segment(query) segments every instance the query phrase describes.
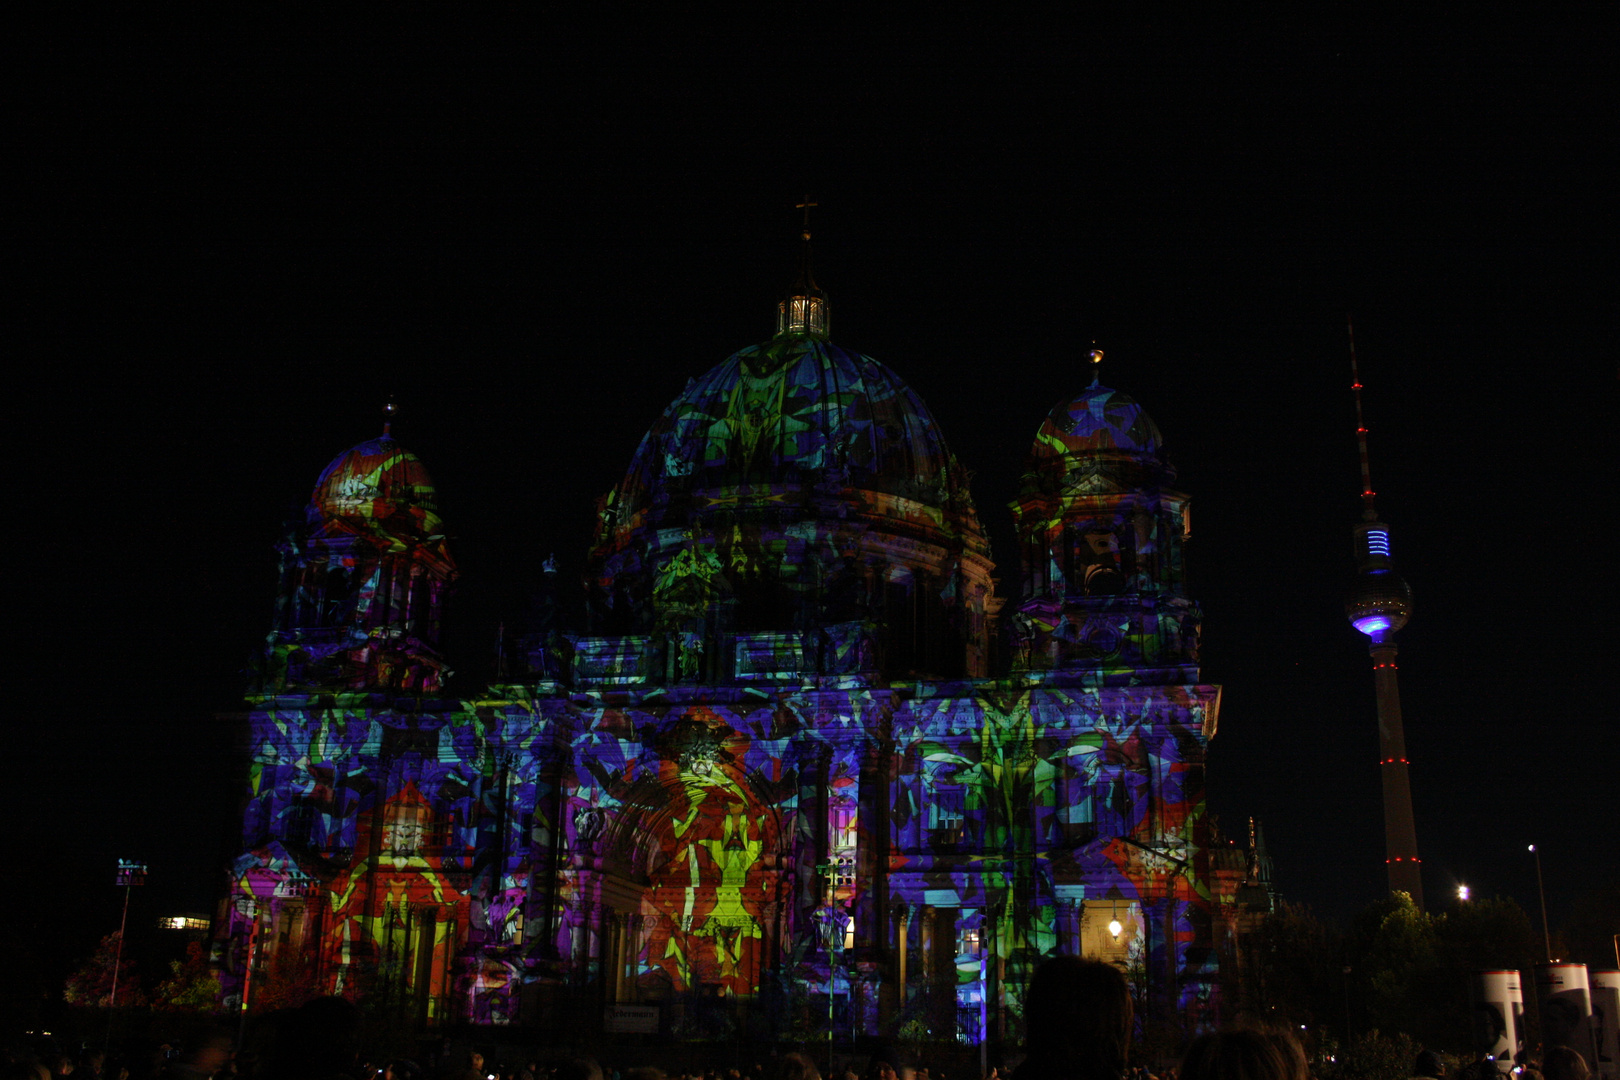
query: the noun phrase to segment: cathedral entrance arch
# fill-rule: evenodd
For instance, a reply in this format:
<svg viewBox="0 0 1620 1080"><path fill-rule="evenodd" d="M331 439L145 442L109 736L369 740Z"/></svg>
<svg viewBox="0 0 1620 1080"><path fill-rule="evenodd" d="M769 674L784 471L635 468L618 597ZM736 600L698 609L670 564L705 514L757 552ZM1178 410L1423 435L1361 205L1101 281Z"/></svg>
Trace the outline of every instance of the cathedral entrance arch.
<svg viewBox="0 0 1620 1080"><path fill-rule="evenodd" d="M605 893L611 892L635 909L619 911L625 925L615 963L621 1000L655 1000L672 993L696 992L726 996L755 995L776 945L781 882L776 871L783 853L780 809L765 798L742 766L749 740L710 711L698 707L657 733L657 771L646 773L622 793L621 809L602 840Z"/></svg>

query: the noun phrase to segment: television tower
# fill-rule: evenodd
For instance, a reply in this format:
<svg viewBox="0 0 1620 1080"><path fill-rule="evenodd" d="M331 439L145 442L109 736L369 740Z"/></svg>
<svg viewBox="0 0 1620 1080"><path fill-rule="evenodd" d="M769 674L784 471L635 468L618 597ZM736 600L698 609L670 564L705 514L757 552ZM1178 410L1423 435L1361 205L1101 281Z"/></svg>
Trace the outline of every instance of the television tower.
<svg viewBox="0 0 1620 1080"><path fill-rule="evenodd" d="M1420 860L1418 854L1397 678L1395 634L1409 621L1413 598L1408 584L1395 572L1391 555L1389 527L1378 519L1371 480L1352 323L1349 328L1350 348L1362 484L1363 520L1352 528L1358 577L1345 609L1354 628L1369 638L1374 675L1379 732L1389 890L1407 892L1420 910L1424 909Z"/></svg>

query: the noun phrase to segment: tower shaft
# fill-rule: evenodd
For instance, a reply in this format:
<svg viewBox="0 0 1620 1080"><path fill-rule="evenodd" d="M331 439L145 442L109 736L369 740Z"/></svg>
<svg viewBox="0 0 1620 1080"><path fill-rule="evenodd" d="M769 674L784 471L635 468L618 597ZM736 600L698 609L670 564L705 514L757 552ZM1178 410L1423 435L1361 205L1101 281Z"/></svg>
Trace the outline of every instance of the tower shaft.
<svg viewBox="0 0 1620 1080"><path fill-rule="evenodd" d="M1421 862L1418 853L1398 684L1395 643L1386 641L1372 643L1370 651L1373 661L1379 734L1386 842L1386 860L1390 890L1407 892L1420 910L1424 907L1421 877Z"/></svg>

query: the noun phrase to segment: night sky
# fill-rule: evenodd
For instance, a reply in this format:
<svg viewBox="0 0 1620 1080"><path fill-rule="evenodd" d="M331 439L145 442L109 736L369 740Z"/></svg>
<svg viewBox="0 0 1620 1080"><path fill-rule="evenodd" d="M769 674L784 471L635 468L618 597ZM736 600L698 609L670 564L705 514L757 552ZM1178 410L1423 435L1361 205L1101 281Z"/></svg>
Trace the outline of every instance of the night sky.
<svg viewBox="0 0 1620 1080"><path fill-rule="evenodd" d="M641 435L689 379L768 334L796 262L796 200L813 196L817 279L831 296L832 340L880 359L922 394L966 467L1008 592L1018 577L1007 506L1040 419L1088 383L1091 344L1106 350L1102 379L1146 405L1193 500L1192 591L1204 606L1204 680L1226 688L1209 770L1210 804L1230 836L1261 820L1283 895L1338 917L1385 889L1378 748L1367 645L1343 617L1359 491L1345 321L1355 316L1379 508L1418 608L1398 642L1418 834L1431 908L1445 909L1458 880L1538 909L1528 842L1541 844L1554 930L1582 891L1618 884L1615 695L1615 173L1612 11L1563 24L1090 22L1004 24L947 4L925 24L834 24L809 14L714 26L482 20L476 25L199 25L184 21L37 27L27 35L33 66L12 106L9 171L27 191L9 204L13 514L3 796L16 843L6 863L6 956L55 965L118 925L117 857L151 864L131 920L213 908L232 843L243 672L270 625L277 539L330 458L380 430L382 402L397 394L396 435L434 475L462 571L446 643L463 695L491 676L497 623L518 615L547 555L578 574L597 497L618 481Z"/></svg>

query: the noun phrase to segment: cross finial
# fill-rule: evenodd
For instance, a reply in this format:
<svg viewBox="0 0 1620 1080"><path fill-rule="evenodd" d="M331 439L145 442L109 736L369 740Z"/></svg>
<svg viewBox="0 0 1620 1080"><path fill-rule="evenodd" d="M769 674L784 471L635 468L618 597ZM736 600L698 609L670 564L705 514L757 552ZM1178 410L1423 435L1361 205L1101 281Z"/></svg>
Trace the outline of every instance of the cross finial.
<svg viewBox="0 0 1620 1080"><path fill-rule="evenodd" d="M1093 347L1090 351L1089 358L1093 366L1093 379L1091 385L1095 386L1100 384L1100 365L1104 356L1103 350L1096 348L1093 341Z"/></svg>
<svg viewBox="0 0 1620 1080"><path fill-rule="evenodd" d="M819 205L806 194L795 206L802 214L799 276L784 299L778 305L777 333L803 335L825 341L828 329L826 296L815 284L812 269L812 248L809 221L810 209Z"/></svg>
<svg viewBox="0 0 1620 1080"><path fill-rule="evenodd" d="M385 417L383 432L383 436L389 436L391 432L391 425L392 419L397 410L397 406L393 395L391 393L383 409Z"/></svg>
<svg viewBox="0 0 1620 1080"><path fill-rule="evenodd" d="M801 234L803 240L809 241L811 237L809 225L809 213L811 208L817 207L818 203L812 201L807 194L801 203L795 204L795 208L803 211Z"/></svg>

